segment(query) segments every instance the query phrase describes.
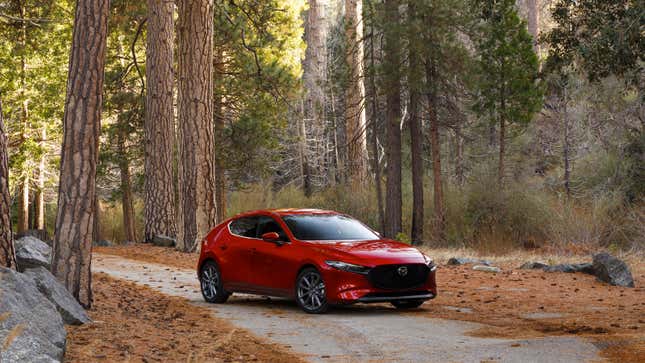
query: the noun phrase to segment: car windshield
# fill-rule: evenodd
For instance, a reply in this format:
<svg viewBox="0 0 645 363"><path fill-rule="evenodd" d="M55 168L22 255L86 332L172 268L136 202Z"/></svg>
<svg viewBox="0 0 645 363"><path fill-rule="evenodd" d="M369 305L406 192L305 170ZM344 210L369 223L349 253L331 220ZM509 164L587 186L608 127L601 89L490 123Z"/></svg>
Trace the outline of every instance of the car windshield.
<svg viewBox="0 0 645 363"><path fill-rule="evenodd" d="M342 215L326 214L322 215L312 214L310 215L290 215L282 217L285 222L295 237L300 240L311 241L340 241L363 240L374 240L380 237L360 222L347 216Z"/></svg>

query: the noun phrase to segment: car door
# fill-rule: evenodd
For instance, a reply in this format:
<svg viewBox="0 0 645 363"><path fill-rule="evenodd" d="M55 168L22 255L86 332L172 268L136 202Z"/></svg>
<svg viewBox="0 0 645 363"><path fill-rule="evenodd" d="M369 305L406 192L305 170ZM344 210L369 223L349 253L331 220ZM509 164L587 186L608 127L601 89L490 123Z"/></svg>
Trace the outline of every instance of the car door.
<svg viewBox="0 0 645 363"><path fill-rule="evenodd" d="M298 260L293 254L293 248L285 232L278 222L269 216L260 216L258 219L258 230L257 235L259 239L255 241L254 249L251 260L252 268L252 283L258 289L269 295L280 296L288 296L291 292L299 264ZM281 244L262 240L261 237L264 233L275 232L281 237Z"/></svg>
<svg viewBox="0 0 645 363"><path fill-rule="evenodd" d="M247 290L251 284L251 277L252 273L251 264L253 249L257 241L256 236L258 219L257 215L248 217L241 217L230 222L229 227L230 237L228 241L220 246L222 250L221 254L225 258L221 258L222 270L222 278L226 288L233 290Z"/></svg>

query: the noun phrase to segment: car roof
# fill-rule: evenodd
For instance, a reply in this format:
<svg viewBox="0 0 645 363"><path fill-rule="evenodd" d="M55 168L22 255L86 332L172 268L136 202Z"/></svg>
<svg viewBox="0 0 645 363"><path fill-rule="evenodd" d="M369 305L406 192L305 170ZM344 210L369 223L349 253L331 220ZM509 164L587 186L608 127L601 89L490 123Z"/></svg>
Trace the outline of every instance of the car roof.
<svg viewBox="0 0 645 363"><path fill-rule="evenodd" d="M267 209L250 211L238 214L234 218L257 215L267 214L271 214L281 216L295 215L304 214L342 214L335 211L318 209L302 208L281 208L279 209Z"/></svg>

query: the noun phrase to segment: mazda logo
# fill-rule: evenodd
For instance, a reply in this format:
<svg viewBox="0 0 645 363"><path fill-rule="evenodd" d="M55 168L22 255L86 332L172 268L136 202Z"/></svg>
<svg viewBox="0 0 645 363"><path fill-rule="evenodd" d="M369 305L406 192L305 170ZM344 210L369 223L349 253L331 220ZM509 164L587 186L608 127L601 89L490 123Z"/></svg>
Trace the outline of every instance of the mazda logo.
<svg viewBox="0 0 645 363"><path fill-rule="evenodd" d="M403 277L404 276L406 276L408 272L408 268L406 266L402 266L397 269L398 274Z"/></svg>

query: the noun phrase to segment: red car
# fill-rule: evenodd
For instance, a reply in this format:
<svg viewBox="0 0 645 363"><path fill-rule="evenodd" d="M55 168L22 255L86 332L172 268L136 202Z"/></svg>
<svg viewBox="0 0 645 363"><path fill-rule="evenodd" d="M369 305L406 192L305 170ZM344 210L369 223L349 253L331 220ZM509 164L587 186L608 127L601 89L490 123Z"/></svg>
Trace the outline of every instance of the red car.
<svg viewBox="0 0 645 363"><path fill-rule="evenodd" d="M307 209L282 209L249 212L233 217L214 228L202 242L198 270L202 294L206 301L214 303L224 303L233 292L292 298L306 313L324 313L330 305L340 304L388 302L398 308L414 308L436 296L435 265L432 260L416 249L405 244L384 238L360 222L346 215L331 211Z"/></svg>

